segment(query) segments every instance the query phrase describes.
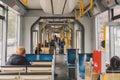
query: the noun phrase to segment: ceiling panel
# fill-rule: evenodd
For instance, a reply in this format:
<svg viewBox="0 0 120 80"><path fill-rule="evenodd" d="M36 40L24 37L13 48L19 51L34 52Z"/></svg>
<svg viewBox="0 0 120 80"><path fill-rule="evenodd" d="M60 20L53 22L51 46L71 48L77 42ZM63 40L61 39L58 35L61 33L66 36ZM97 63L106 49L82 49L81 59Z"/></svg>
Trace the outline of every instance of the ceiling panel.
<svg viewBox="0 0 120 80"><path fill-rule="evenodd" d="M28 5L26 6L30 9L41 9L40 0L28 0ZM43 0L43 1L44 1L45 0Z"/></svg>
<svg viewBox="0 0 120 80"><path fill-rule="evenodd" d="M64 13L68 13L72 12L75 7L77 4L77 0L71 1L73 0L67 0L67 2L65 8Z"/></svg>
<svg viewBox="0 0 120 80"><path fill-rule="evenodd" d="M42 9L43 9L44 12L48 13L52 13L51 0L40 0L40 4Z"/></svg>
<svg viewBox="0 0 120 80"><path fill-rule="evenodd" d="M63 7L64 7L65 0L53 0L53 2L54 14L62 14Z"/></svg>
<svg viewBox="0 0 120 80"><path fill-rule="evenodd" d="M46 13L57 14L62 14L63 11L63 14L67 13L71 13L76 6L78 1L78 0L28 0L28 4L26 5L25 6L30 9L44 9L42 10ZM89 4L89 0L84 0L86 6L87 5ZM52 13L52 8L51 1L53 2L53 10L54 8L53 12L55 13Z"/></svg>

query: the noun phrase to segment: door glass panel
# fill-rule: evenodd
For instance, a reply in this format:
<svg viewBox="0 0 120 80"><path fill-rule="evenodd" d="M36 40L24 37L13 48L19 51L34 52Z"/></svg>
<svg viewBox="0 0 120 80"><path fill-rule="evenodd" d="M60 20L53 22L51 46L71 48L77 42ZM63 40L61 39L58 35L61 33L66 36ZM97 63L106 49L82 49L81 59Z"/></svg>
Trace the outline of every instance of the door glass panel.
<svg viewBox="0 0 120 80"><path fill-rule="evenodd" d="M1 59L2 47L2 20L0 20L0 66L1 64Z"/></svg>
<svg viewBox="0 0 120 80"><path fill-rule="evenodd" d="M114 28L114 36L115 42L114 40L115 48L115 55L120 57L120 26L118 27L119 26L115 27Z"/></svg>
<svg viewBox="0 0 120 80"><path fill-rule="evenodd" d="M10 54L14 54L16 52L17 44L17 37L18 39L17 35L17 31L18 27L16 26L18 25L17 21L18 23L17 18L18 15L13 12L9 10L8 13L8 27L7 40L7 58L12 55Z"/></svg>

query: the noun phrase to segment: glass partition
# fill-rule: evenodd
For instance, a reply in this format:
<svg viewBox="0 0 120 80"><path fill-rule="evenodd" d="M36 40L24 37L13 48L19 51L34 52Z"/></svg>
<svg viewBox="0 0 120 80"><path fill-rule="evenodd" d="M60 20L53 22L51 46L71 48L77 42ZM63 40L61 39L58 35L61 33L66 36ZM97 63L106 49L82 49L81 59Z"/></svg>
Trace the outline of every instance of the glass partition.
<svg viewBox="0 0 120 80"><path fill-rule="evenodd" d="M114 26L114 36L115 42L114 40L115 48L115 55L120 57L120 26L116 26L115 28Z"/></svg>
<svg viewBox="0 0 120 80"><path fill-rule="evenodd" d="M18 20L17 19L18 15L10 10L8 12L8 27L7 40L7 58L12 54L16 52L17 44L17 37L18 39L17 34L18 26L17 28L18 24Z"/></svg>
<svg viewBox="0 0 120 80"><path fill-rule="evenodd" d="M1 60L2 48L2 20L0 20L0 66L1 64Z"/></svg>

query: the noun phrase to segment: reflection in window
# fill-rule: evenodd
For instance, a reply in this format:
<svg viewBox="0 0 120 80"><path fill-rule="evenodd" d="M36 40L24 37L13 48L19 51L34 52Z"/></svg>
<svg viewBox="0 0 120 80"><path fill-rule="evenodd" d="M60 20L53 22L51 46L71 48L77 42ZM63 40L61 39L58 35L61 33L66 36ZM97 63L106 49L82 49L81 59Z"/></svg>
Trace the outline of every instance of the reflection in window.
<svg viewBox="0 0 120 80"><path fill-rule="evenodd" d="M116 16L120 15L120 5L118 5L114 7L114 14L113 12L114 16ZM118 20L114 20L114 22L120 22L120 19L116 19Z"/></svg>
<svg viewBox="0 0 120 80"><path fill-rule="evenodd" d="M96 27L97 30L96 31L97 40L96 38L97 42L98 40L97 44L98 44L97 48L101 50L102 50L101 43L104 39L104 26L106 23L107 21L108 23L108 11L106 11L96 16L96 21L95 21L97 29Z"/></svg>
<svg viewBox="0 0 120 80"><path fill-rule="evenodd" d="M11 54L15 53L17 47L16 42L17 44L17 14L16 14L9 10L8 13L8 27L7 40L7 56L8 58Z"/></svg>
<svg viewBox="0 0 120 80"><path fill-rule="evenodd" d="M2 20L0 20L0 66L1 64L1 59L2 47Z"/></svg>
<svg viewBox="0 0 120 80"><path fill-rule="evenodd" d="M114 33L115 43L115 55L120 57L120 28L119 27L115 27L114 29Z"/></svg>
<svg viewBox="0 0 120 80"><path fill-rule="evenodd" d="M96 16L95 22L96 30L96 42L97 46L96 44L97 47L95 47L99 50L103 50L102 51L105 49L101 46L101 44L104 39L104 27L108 21L108 11L106 11ZM109 56L110 58L109 53L109 29L105 29L107 30L106 33L106 38L107 36L106 43L106 61L109 62Z"/></svg>

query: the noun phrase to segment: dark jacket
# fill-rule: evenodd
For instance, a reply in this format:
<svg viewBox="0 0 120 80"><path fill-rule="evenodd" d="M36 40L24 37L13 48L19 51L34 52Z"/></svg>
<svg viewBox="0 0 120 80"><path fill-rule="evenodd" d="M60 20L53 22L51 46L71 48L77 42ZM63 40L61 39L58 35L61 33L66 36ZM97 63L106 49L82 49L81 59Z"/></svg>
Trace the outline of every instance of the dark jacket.
<svg viewBox="0 0 120 80"><path fill-rule="evenodd" d="M9 57L11 58L9 58L7 63L5 64L8 65L30 65L29 61L27 61L25 57L20 55L13 54L13 55Z"/></svg>
<svg viewBox="0 0 120 80"><path fill-rule="evenodd" d="M42 51L42 49L39 49L39 55ZM35 54L37 54L37 49L36 47Z"/></svg>

